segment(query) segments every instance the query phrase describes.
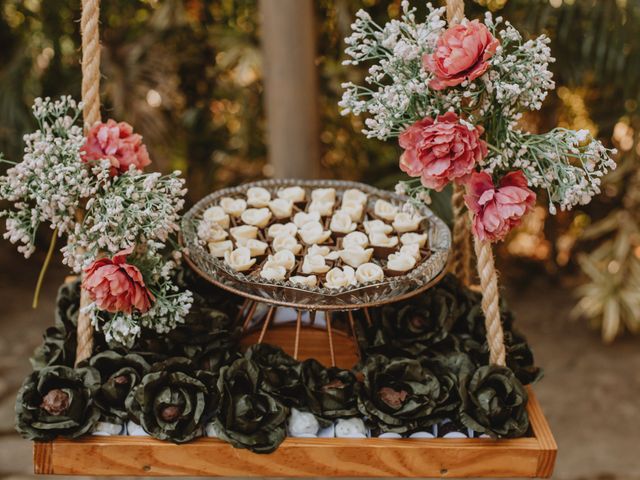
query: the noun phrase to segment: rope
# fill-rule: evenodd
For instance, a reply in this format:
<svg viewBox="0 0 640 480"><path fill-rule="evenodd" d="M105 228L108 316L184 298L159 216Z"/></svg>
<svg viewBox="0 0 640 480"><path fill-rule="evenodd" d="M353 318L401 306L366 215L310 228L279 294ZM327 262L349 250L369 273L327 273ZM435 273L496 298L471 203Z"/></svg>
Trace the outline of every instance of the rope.
<svg viewBox="0 0 640 480"><path fill-rule="evenodd" d="M452 197L453 221L453 232L452 271L466 287L472 283L472 271L471 264L472 260L471 249L471 234L467 216L464 212L465 208L464 195L464 187L454 184Z"/></svg>
<svg viewBox="0 0 640 480"><path fill-rule="evenodd" d="M99 31L99 0L82 0L81 32L82 38L82 100L84 104L83 115L86 128L100 121L100 54Z"/></svg>
<svg viewBox="0 0 640 480"><path fill-rule="evenodd" d="M450 25L454 25L460 22L464 17L464 0L447 0L446 4L446 8L447 20Z"/></svg>
<svg viewBox="0 0 640 480"><path fill-rule="evenodd" d="M101 120L100 111L100 54L99 31L99 0L82 0L81 32L82 38L82 100L84 104L83 117L86 131L93 125ZM82 361L91 357L93 349L93 327L85 308L91 301L86 291L81 288L80 305L77 327L77 347L75 364L78 365Z"/></svg>
<svg viewBox="0 0 640 480"><path fill-rule="evenodd" d="M506 355L504 343L504 338L500 315L497 275L495 268L493 252L490 242L480 240L474 236L474 247L478 262L478 271L482 293L482 307L485 317L486 337L488 342L490 353L490 363L502 366L506 365Z"/></svg>

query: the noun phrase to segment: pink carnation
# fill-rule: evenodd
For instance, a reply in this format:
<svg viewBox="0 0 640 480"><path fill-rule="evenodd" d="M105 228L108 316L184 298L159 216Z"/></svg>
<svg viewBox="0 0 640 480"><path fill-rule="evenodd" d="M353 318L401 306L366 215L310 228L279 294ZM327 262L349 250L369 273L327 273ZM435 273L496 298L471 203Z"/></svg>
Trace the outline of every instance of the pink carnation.
<svg viewBox="0 0 640 480"><path fill-rule="evenodd" d="M127 171L131 165L140 170L151 163L146 146L142 142L142 137L138 134L133 133L132 127L124 122L118 122L110 119L105 123L96 123L89 131L86 142L81 151L84 161L96 161L108 158L112 165L111 174L115 176Z"/></svg>
<svg viewBox="0 0 640 480"><path fill-rule="evenodd" d="M486 156L487 152L486 143L479 138L484 130L479 126L471 130L466 126L461 124L456 114L451 111L434 120L430 118L426 118L415 123L405 130L399 137L399 144L405 150L400 159L400 169L412 177L421 177L422 184L426 187L440 191L450 182L464 177L472 172L476 163Z"/></svg>
<svg viewBox="0 0 640 480"><path fill-rule="evenodd" d="M85 274L82 283L82 288L86 290L99 309L113 313L118 312L131 313L133 309L143 312L148 311L154 298L146 287L140 270L136 267L126 263L127 256L131 253L132 248L117 253L112 259L102 258L97 260L84 270Z"/></svg>
<svg viewBox="0 0 640 480"><path fill-rule="evenodd" d="M492 35L485 25L476 20L456 25L447 29L438 39L434 53L423 55L423 67L428 71L434 74L435 78L428 84L432 89L439 90L458 85L467 80L472 81L485 73L489 66L488 60L492 57L499 45L499 41Z"/></svg>
<svg viewBox="0 0 640 480"><path fill-rule="evenodd" d="M504 239L511 229L520 224L524 215L533 208L537 196L528 186L524 173L519 170L507 174L501 179L498 188L494 186L491 176L484 172L472 174L467 184L468 193L465 197L465 201L470 211L474 213L472 228L474 234L480 239L494 242Z"/></svg>

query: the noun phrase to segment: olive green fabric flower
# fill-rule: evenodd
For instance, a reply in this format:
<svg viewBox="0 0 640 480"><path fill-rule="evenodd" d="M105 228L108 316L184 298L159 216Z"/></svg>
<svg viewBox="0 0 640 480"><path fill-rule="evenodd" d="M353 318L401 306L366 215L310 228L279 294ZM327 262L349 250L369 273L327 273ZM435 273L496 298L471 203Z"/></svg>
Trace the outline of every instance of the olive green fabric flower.
<svg viewBox="0 0 640 480"><path fill-rule="evenodd" d="M356 389L358 383L355 376L351 371L341 369L336 367L326 368L314 359L307 359L302 364L302 381L307 393L306 405L310 412L322 419L334 419L351 417L358 414Z"/></svg>
<svg viewBox="0 0 640 480"><path fill-rule="evenodd" d="M105 420L114 423L122 423L126 420L128 413L125 404L126 399L129 394L140 382L142 378L148 371L150 367L143 357L135 353L123 354L113 351L106 351L91 357L88 361L89 365L99 371L101 378L101 385L95 395L95 401L102 413Z"/></svg>
<svg viewBox="0 0 640 480"><path fill-rule="evenodd" d="M369 357L363 369L364 381L358 392L358 408L361 413L369 418L371 422L381 430L401 433L432 425L445 417L448 413L456 410L460 402L455 377L441 365L434 362L408 359L390 359L380 356Z"/></svg>
<svg viewBox="0 0 640 480"><path fill-rule="evenodd" d="M529 423L526 405L528 398L526 391L520 382L509 368L491 365L479 367L468 380L461 385L462 396L464 400L460 414L460 419L464 425L478 432L485 433L493 437L521 437L528 431Z"/></svg>
<svg viewBox="0 0 640 480"><path fill-rule="evenodd" d="M540 379L543 375L542 368L535 366L533 353L530 348L524 337L514 331L509 332L505 332L506 358L507 365L514 373L520 382L524 385L534 383Z"/></svg>
<svg viewBox="0 0 640 480"><path fill-rule="evenodd" d="M155 438L181 443L191 440L201 433L201 428L207 419L207 415L215 409L217 398L213 391L215 376L209 372L196 369L191 361L185 358L176 357L155 364L141 380L139 385L129 393L125 403L130 416L148 433Z"/></svg>
<svg viewBox="0 0 640 480"><path fill-rule="evenodd" d="M220 396L220 400L215 419L216 428L220 437L238 448L245 448L258 453L269 453L275 450L286 437L286 428L285 423L289 414L289 409L282 403L264 390L263 373L258 365L247 358L240 358L230 365L222 368L218 379L217 388Z"/></svg>
<svg viewBox="0 0 640 480"><path fill-rule="evenodd" d="M58 436L76 438L90 431L99 419L100 412L93 399L96 392L100 385L100 375L94 368L82 368L74 369L64 366L51 366L35 371L26 378L19 391L16 402L16 429L25 438L31 440L51 440Z"/></svg>
<svg viewBox="0 0 640 480"><path fill-rule="evenodd" d="M263 380L261 388L269 393L289 408L293 407L305 410L306 392L302 376L302 366L300 362L287 354L278 347L267 344L254 344L245 353L245 357L255 363L261 371Z"/></svg>

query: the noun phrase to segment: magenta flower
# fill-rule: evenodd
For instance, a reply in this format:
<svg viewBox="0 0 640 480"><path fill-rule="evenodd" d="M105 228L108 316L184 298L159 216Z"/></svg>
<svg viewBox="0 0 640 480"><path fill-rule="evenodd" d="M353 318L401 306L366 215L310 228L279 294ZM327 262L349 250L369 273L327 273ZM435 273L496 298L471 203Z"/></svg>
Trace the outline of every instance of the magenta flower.
<svg viewBox="0 0 640 480"><path fill-rule="evenodd" d="M137 267L126 263L127 257L133 249L129 248L118 253L112 259L104 258L96 260L84 270L85 274L82 283L82 288L86 290L99 309L113 313L120 312L130 313L135 309L143 313L148 311L154 298L150 291L146 287L141 272Z"/></svg>
<svg viewBox="0 0 640 480"><path fill-rule="evenodd" d="M134 134L131 126L124 122L118 122L110 119L105 123L96 123L89 131L86 142L81 151L83 161L96 161L108 158L112 165L111 172L113 176L126 172L132 164L139 171L151 163L146 146L142 142L142 137L138 134Z"/></svg>
<svg viewBox="0 0 640 480"><path fill-rule="evenodd" d="M482 75L489 67L488 60L493 56L500 42L493 36L486 26L477 20L468 22L464 22L449 28L438 39L434 53L423 55L423 67L428 71L434 74L435 78L428 84L432 89L439 90L461 84L465 80L471 81Z"/></svg>
<svg viewBox="0 0 640 480"><path fill-rule="evenodd" d="M400 169L412 177L421 177L421 181L424 186L439 191L443 189L449 182L461 179L472 172L475 165L487 155L486 143L479 138L484 130L480 126L470 129L465 125L461 124L457 115L451 111L434 120L430 118L426 118L415 123L406 129L399 137L399 144L405 150L400 159Z"/></svg>
<svg viewBox="0 0 640 480"><path fill-rule="evenodd" d="M507 174L500 180L499 187L495 187L490 175L484 172L474 173L470 176L467 185L467 194L465 198L466 205L473 214L472 231L479 239L494 242L504 239L511 229L520 224L524 215L533 208L536 198L535 194L529 187L523 171L519 170Z"/></svg>

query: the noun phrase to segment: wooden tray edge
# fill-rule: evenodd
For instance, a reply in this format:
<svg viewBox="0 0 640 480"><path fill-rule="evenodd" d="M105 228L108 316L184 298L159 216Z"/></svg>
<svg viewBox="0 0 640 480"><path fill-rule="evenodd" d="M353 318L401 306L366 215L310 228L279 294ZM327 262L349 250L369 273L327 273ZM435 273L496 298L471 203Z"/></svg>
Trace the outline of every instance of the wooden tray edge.
<svg viewBox="0 0 640 480"><path fill-rule="evenodd" d="M225 476L334 477L551 477L558 448L533 391L529 389L530 397L528 407L534 437L515 439L367 439L366 443L356 439L317 439L287 438L274 454L260 455L237 449L217 439L202 438L187 444L178 446L146 437L87 437L76 440L59 439L52 442L35 442L33 447L34 469L35 474L159 476Z"/></svg>

